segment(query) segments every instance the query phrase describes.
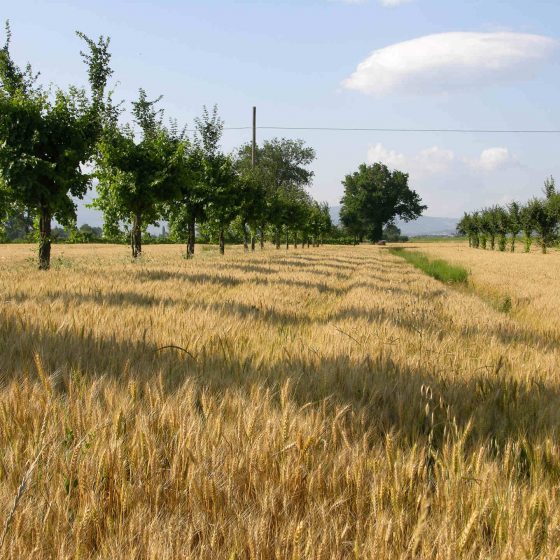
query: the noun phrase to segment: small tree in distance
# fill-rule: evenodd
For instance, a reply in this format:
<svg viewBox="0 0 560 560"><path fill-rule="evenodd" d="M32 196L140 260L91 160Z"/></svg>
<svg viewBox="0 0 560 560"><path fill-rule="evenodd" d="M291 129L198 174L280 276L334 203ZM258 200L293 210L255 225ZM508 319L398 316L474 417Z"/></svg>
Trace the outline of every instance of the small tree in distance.
<svg viewBox="0 0 560 560"><path fill-rule="evenodd" d="M508 223L509 227L509 232L511 235L510 244L510 248L511 252L514 252L517 238L522 229L521 216L521 209L519 203L514 201L509 204L507 208L509 215Z"/></svg>

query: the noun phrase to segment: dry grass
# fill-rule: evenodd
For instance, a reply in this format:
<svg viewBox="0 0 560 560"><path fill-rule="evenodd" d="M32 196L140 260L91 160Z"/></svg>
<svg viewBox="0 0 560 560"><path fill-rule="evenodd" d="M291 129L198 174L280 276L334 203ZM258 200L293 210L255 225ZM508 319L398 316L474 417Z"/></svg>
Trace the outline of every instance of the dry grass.
<svg viewBox="0 0 560 560"><path fill-rule="evenodd" d="M558 306L558 255L504 255L498 266L496 254L464 250L454 255L479 285L508 282L508 289L526 288L528 321L495 310L475 294L446 287L378 247L336 248L244 254L234 249L221 260L212 249L184 262L180 246L148 246L141 263L131 263L123 246L55 246L53 271L35 272L31 247L0 245L0 531L6 526L0 557L14 559L152 559L477 558L560 558L560 412L559 341L553 320L540 311ZM452 247L432 245L421 249L449 259Z"/></svg>

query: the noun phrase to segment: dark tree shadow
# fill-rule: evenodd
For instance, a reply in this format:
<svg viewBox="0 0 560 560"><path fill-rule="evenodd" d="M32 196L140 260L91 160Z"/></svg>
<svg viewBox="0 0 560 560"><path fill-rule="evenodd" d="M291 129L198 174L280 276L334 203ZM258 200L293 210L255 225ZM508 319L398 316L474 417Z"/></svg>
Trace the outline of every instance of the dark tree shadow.
<svg viewBox="0 0 560 560"><path fill-rule="evenodd" d="M548 438L556 438L560 422L560 394L557 387L539 382L521 382L500 371L499 363L475 372L468 379L394 363L389 352L373 356L348 350L335 358L324 355L301 339L287 339L279 357L264 364L260 358L261 348L245 348L240 352L224 337L217 335L200 348L158 348L146 338L124 341L110 335L99 337L85 331L77 332L70 328L48 329L35 326L20 317L3 315L0 319L0 378L3 385L36 372L33 355L40 356L46 370L57 379L57 390L63 392L71 376L78 372L87 380L103 376L127 384L132 377L143 384L163 377L166 391L172 393L186 381L193 382L202 390L219 394L228 389L248 393L256 384L278 390L289 378L292 382L291 397L297 405L321 406L320 400L326 399L334 412L337 406L350 405L353 417L361 420L347 424L350 436L360 438L365 430L381 437L390 432L397 434L403 444L412 445L430 438L433 446L442 445L444 434L458 426L461 431L470 420L472 427L468 442L473 445L492 442L498 454L508 440L524 441L528 446L537 446ZM255 313L252 309L236 308L236 313ZM381 320L384 316L367 314L369 320ZM425 414L427 405L435 421ZM291 321L290 317L276 317L276 320ZM431 399L426 398L426 387L430 388Z"/></svg>

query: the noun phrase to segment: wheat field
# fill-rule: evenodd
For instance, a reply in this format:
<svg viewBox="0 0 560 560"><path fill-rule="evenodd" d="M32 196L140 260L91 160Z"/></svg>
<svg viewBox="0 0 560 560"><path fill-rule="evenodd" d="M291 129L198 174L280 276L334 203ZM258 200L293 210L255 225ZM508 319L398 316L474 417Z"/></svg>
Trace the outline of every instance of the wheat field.
<svg viewBox="0 0 560 560"><path fill-rule="evenodd" d="M369 246L257 251L254 255L230 247L223 258L212 248L198 248L195 260L185 261L180 246L147 246L140 262L131 263L126 246L54 246L52 271L36 272L32 247L24 245L0 246L0 557L10 559L429 559L560 558L560 423L559 318L560 259L559 255L513 255L476 251L463 245L426 244L421 251L466 265L471 271L471 286L458 289L437 282L381 248ZM510 297L509 313L494 303Z"/></svg>

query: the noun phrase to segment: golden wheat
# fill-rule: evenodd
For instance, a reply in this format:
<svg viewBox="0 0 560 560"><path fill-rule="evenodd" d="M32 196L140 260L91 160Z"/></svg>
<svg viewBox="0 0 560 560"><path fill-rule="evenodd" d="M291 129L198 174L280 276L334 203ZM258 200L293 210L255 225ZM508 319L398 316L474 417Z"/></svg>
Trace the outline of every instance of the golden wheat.
<svg viewBox="0 0 560 560"><path fill-rule="evenodd" d="M0 556L11 559L78 558L328 559L333 558L560 558L559 333L553 315L559 308L559 255L499 255L440 244L422 250L469 266L473 278L471 289L455 290L427 277L381 248L366 246L244 253L235 247L222 259L213 248L200 251L192 262L181 259L181 246L147 246L140 262L130 263L126 248L115 246L54 246L52 271L36 272L30 246L0 246L0 396L0 523L6 532ZM503 314L488 302L490 292L516 298L513 312Z"/></svg>

